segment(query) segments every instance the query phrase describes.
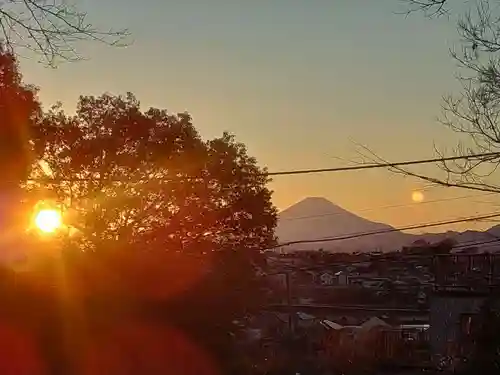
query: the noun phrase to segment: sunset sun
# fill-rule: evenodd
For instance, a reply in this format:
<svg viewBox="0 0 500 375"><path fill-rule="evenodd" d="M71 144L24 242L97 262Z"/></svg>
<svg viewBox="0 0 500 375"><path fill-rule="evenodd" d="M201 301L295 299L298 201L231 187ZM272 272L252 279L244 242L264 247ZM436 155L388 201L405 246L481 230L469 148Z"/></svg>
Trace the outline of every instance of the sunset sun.
<svg viewBox="0 0 500 375"><path fill-rule="evenodd" d="M45 209L38 212L35 217L35 224L37 228L41 231L45 233L53 233L62 225L62 221L60 212L56 210L52 209Z"/></svg>
<svg viewBox="0 0 500 375"><path fill-rule="evenodd" d="M412 200L415 202L422 202L424 199L424 194L420 191L416 191L412 192Z"/></svg>

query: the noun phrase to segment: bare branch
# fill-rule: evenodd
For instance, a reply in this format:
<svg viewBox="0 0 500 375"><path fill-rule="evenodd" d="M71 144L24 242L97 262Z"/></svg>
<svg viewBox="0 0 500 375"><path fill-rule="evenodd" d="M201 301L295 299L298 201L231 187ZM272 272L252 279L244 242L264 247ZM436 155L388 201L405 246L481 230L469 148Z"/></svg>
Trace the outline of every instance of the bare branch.
<svg viewBox="0 0 500 375"><path fill-rule="evenodd" d="M431 17L441 16L447 14L448 10L446 7L448 0L402 0L409 4L409 8L406 12L406 14L410 14L416 12L423 12L426 16Z"/></svg>
<svg viewBox="0 0 500 375"><path fill-rule="evenodd" d="M500 9L497 2L490 0L476 0L473 6L459 18L457 28L462 40L462 47L451 52L451 56L457 63L460 70L457 78L462 84L462 94L446 96L443 100L442 115L439 122L456 134L458 138L457 146L451 151L457 156L495 152L500 150L500 18ZM440 168L445 174L445 178L436 178L422 175L403 169L397 169L395 172L411 176L440 185L495 192L500 192L500 185L494 178L500 164L500 157L487 157L441 163ZM449 12L450 0L402 0L411 7L409 12L420 11L429 16L438 16ZM435 152L443 158L445 153L435 148Z"/></svg>
<svg viewBox="0 0 500 375"><path fill-rule="evenodd" d="M432 185L436 185L446 187L458 188L477 191L500 193L500 187L492 186L486 186L481 184L467 183L469 182L462 183L454 182L447 179L442 179L435 177L428 176L414 172L398 166L387 168L394 173L412 177L431 183ZM370 154L369 158L365 154L361 154L365 159L369 159L365 162L373 163L388 164L387 160L386 160L364 145L358 145Z"/></svg>
<svg viewBox="0 0 500 375"><path fill-rule="evenodd" d="M129 34L126 30L110 30L104 31L94 27L87 19L87 14L62 0L5 0L0 5L0 39L4 46L19 55L21 49L28 50L39 54L42 62L50 66L56 66L59 62L79 60L83 58L77 51L77 44L82 41L94 41L112 46L127 46Z"/></svg>

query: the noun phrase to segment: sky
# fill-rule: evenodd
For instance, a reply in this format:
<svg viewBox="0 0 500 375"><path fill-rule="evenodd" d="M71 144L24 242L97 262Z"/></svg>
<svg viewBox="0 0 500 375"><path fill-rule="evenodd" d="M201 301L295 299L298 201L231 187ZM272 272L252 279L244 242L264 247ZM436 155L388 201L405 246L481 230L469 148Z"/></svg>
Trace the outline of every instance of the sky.
<svg viewBox="0 0 500 375"><path fill-rule="evenodd" d="M90 60L62 65L55 69L44 68L33 59L22 59L21 66L25 80L40 87L40 98L46 106L60 100L69 111L74 110L78 95L123 94L130 90L138 97L144 107L155 106L174 112L188 111L193 117L195 125L204 137L214 137L227 130L248 146L249 152L271 171L342 166L360 161L361 144L391 161L435 157L433 143L445 149L455 145L454 135L437 123L442 95L457 92L459 87L454 78L456 67L448 52L458 41L454 19L429 20L418 13L407 17L398 13L405 9L400 0L181 0L84 0L78 2L95 25L104 28L129 28L134 42L124 49L94 44L81 45L81 51ZM343 207L369 219L399 226L452 219L496 211L491 198L475 192L429 187L421 182L379 170L308 176L277 177L271 185L274 202L280 210L308 196L322 196ZM412 203L412 191L423 190L423 203ZM488 227L493 223L472 223L455 229ZM421 167L418 172L434 172L427 167Z"/></svg>

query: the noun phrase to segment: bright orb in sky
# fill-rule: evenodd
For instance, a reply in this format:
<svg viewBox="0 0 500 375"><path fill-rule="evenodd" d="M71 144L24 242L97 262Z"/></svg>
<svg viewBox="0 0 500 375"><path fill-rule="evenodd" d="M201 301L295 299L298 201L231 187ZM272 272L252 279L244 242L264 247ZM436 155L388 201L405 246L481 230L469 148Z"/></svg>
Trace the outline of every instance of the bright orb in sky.
<svg viewBox="0 0 500 375"><path fill-rule="evenodd" d="M424 199L424 194L420 191L414 191L412 194L412 200L415 202L422 202Z"/></svg>
<svg viewBox="0 0 500 375"><path fill-rule="evenodd" d="M41 231L45 233L53 233L62 226L62 219L61 214L58 210L52 209L43 209L38 212L35 217L34 221L37 228Z"/></svg>

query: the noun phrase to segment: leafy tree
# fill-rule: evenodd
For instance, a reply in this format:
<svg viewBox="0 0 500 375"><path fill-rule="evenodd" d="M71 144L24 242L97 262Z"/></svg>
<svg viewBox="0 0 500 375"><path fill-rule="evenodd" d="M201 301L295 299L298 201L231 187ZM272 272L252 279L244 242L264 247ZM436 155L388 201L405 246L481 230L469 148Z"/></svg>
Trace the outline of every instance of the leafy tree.
<svg viewBox="0 0 500 375"><path fill-rule="evenodd" d="M258 167L254 158L249 157L243 144L235 142L234 137L226 133L222 137L207 141L203 141L192 124L189 114L170 115L166 111L152 108L143 113L139 107L139 103L131 93L122 98L106 95L99 97L80 97L76 116L68 116L56 105L35 130L34 152L47 166L48 173L35 169L31 177L38 180L30 185L30 192L52 193L65 207L74 211L72 225L79 230L83 238L78 243L82 250L95 250L106 246L107 241L156 246L161 245L178 251L201 253L213 250L214 244L219 248L232 248L236 246L261 248L274 239L273 230L275 212L270 203L270 193L265 186L268 181L265 172Z"/></svg>
<svg viewBox="0 0 500 375"><path fill-rule="evenodd" d="M27 177L29 162L29 131L32 125L36 122L40 115L40 105L36 97L37 93L35 87L23 84L14 56L10 53L0 50L0 120L1 124L0 129L0 157L2 161L0 166L2 178L1 184L5 186L17 185Z"/></svg>
<svg viewBox="0 0 500 375"><path fill-rule="evenodd" d="M25 84L19 71L14 55L0 48L0 202L1 206L0 221L2 230L0 238L0 295L5 306L0 322L0 341L11 343L1 350L6 353L0 359L1 373L11 374L24 372L38 374L42 371L37 369L39 364L37 348L33 341L33 335L38 333L33 324L36 320L35 315L46 316L47 301L21 287L12 268L12 261L17 259L17 254L26 223L21 203L22 198L21 183L26 180L30 167L32 156L29 151L30 147L31 129L40 119L42 114L35 87ZM19 347L19 340L24 341L29 349L21 356Z"/></svg>
<svg viewBox="0 0 500 375"><path fill-rule="evenodd" d="M63 0L5 0L0 5L0 41L11 51L31 50L41 56L41 62L54 66L61 61L74 61L82 58L75 47L78 42L86 40L95 41L115 46L126 45L127 30L102 30L93 26L88 20L87 14L76 7Z"/></svg>
<svg viewBox="0 0 500 375"><path fill-rule="evenodd" d="M42 160L46 168L32 168L31 181L24 186L30 200L48 199L61 204L68 227L59 238L47 242L47 246L61 249L66 271L65 285L80 299L96 310L95 314L108 314L116 305L123 316L124 305L133 310L140 307L142 318L162 324L175 324L219 358L230 359L232 321L245 316L258 301L258 284L254 268L259 260L260 250L275 243L276 211L271 202L271 193L266 186L269 180L264 169L259 168L255 159L248 155L245 146L226 133L218 138L204 141L194 127L188 113L173 115L164 110L152 108L142 112L139 101L131 94L116 96L106 94L99 97L81 97L75 115L68 115L58 106L52 108L34 128L31 143L37 166ZM58 285L58 274L54 270L52 283ZM43 275L46 281L48 272L45 268Z"/></svg>
<svg viewBox="0 0 500 375"><path fill-rule="evenodd" d="M34 87L24 84L13 55L0 49L0 173L1 177L0 186L0 202L2 209L0 215L0 222L3 227L3 234L0 238L0 245L2 249L2 260L9 256L10 248L18 246L14 243L18 238L18 225L24 225L19 203L21 198L19 187L21 182L26 179L30 165L29 142L29 136L32 125L37 122L41 114L40 107L37 97L37 92Z"/></svg>

